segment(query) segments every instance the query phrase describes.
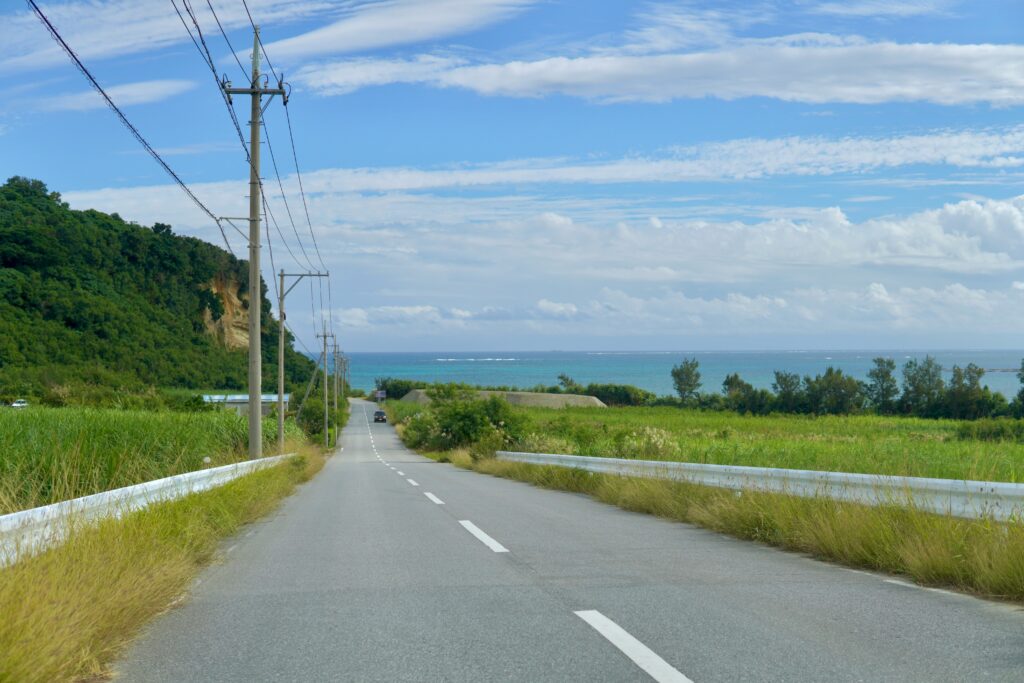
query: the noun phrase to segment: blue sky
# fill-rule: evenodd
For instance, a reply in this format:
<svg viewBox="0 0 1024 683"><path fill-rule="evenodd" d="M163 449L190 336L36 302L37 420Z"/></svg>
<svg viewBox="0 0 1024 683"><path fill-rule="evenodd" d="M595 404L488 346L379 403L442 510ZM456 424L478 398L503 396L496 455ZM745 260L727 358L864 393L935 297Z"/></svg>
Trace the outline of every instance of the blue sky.
<svg viewBox="0 0 1024 683"><path fill-rule="evenodd" d="M1002 1L591 2L567 0L250 0L271 60L292 87L291 114L315 238L332 273L330 315L343 346L351 350L892 348L1019 347L1024 325L1024 47L1019 44L1024 4ZM23 5L11 2L0 13L0 174L39 177L76 207L114 211L139 223L169 222L177 232L219 242L220 236L119 124ZM168 0L43 0L41 7L138 128L217 214L237 216L247 211L247 166L215 84ZM279 101L267 109L266 123L300 237L293 234L265 150L263 175L283 234L271 233L278 267L301 268L299 240L312 251ZM240 0L211 0L242 62L247 63L252 32ZM243 77L203 0L190 0L220 71L240 84ZM292 296L290 322L309 347L320 312L319 293L300 288Z"/></svg>

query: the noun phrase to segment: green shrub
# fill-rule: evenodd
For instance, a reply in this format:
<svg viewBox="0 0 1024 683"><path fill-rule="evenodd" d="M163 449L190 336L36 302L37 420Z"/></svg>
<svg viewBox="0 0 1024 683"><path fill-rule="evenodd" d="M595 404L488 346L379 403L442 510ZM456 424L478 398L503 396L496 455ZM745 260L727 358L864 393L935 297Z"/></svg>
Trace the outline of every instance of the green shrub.
<svg viewBox="0 0 1024 683"><path fill-rule="evenodd" d="M480 401L472 401L454 400L438 404L435 409L440 430L440 439L439 448L448 449L468 446L483 437L491 426L484 402Z"/></svg>
<svg viewBox="0 0 1024 683"><path fill-rule="evenodd" d="M990 441L1003 441L1024 442L1024 420L1007 418L986 418L960 424L957 429L957 435L960 440Z"/></svg>

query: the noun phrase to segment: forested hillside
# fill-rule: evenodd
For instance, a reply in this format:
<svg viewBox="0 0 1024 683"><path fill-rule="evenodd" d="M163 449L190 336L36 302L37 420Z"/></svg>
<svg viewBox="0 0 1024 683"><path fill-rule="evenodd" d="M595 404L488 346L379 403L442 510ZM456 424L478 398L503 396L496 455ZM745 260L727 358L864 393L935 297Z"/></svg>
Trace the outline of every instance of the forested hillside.
<svg viewBox="0 0 1024 683"><path fill-rule="evenodd" d="M246 386L247 264L220 248L195 238L174 235L170 226L158 223L151 228L125 222L116 214L73 210L40 181L14 177L0 188L0 394L35 393L45 387L80 384L138 388L147 385L159 387L241 389ZM263 285L263 362L265 387L276 387L278 324L270 315ZM293 387L308 380L314 363L292 349L289 334L285 377Z"/></svg>

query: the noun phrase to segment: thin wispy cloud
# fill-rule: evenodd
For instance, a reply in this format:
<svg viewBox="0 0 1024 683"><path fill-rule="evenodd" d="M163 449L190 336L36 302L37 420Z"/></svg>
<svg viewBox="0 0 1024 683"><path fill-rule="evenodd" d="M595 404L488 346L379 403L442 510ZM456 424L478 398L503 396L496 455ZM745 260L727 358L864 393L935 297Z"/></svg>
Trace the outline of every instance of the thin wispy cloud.
<svg viewBox="0 0 1024 683"><path fill-rule="evenodd" d="M453 36L472 31L506 19L533 4L536 0L387 0L382 2L369 2L359 3L347 11L343 18L308 32L269 44L266 50L278 58L289 60L332 54L355 53L390 46L414 44Z"/></svg>
<svg viewBox="0 0 1024 683"><path fill-rule="evenodd" d="M436 169L389 167L323 169L306 174L307 189L319 192L372 192L555 183L578 184L670 183L701 180L718 181L791 176L830 176L854 174L913 165L933 165L967 169L1007 169L1024 167L1024 126L990 130L939 131L916 135L832 139L822 137L752 138L669 148L657 156L625 158L605 161L587 161L560 159L523 159L491 164L460 164L456 167Z"/></svg>
<svg viewBox="0 0 1024 683"><path fill-rule="evenodd" d="M870 17L901 18L931 15L945 14L956 4L955 0L851 0L847 2L826 2L809 4L805 10L811 13L851 17Z"/></svg>
<svg viewBox="0 0 1024 683"><path fill-rule="evenodd" d="M439 88L460 88L488 96L528 98L564 95L602 102L668 102L681 99L717 98L724 100L758 97L813 104L915 102L957 105L980 103L1003 107L1024 103L1024 47L1015 45L906 44L829 38L825 36L794 36L784 40L749 42L736 48L671 54L558 57L502 63L456 64L428 55L406 60L388 60L383 66L370 58L306 66L296 76L301 85L326 95L345 94L372 84L416 83Z"/></svg>
<svg viewBox="0 0 1024 683"><path fill-rule="evenodd" d="M104 89L117 106L129 106L159 102L182 94L196 88L198 84L192 81L168 79L164 80L142 81L111 86ZM38 108L47 111L84 111L103 108L107 105L101 96L93 90L89 90L42 99L37 103Z"/></svg>
<svg viewBox="0 0 1024 683"><path fill-rule="evenodd" d="M151 52L191 41L171 4L165 0L72 0L64 3L45 3L43 8L49 18L80 57L88 61ZM65 64L67 59L60 47L50 40L46 30L30 10L4 15L0 25L0 72L41 69ZM267 23L286 24L304 18L318 16L348 3L341 0L249 0L249 6L259 20ZM250 25L242 3L217 0L214 4L221 23L229 30ZM194 2L193 8L201 24L209 28L217 25L205 2Z"/></svg>

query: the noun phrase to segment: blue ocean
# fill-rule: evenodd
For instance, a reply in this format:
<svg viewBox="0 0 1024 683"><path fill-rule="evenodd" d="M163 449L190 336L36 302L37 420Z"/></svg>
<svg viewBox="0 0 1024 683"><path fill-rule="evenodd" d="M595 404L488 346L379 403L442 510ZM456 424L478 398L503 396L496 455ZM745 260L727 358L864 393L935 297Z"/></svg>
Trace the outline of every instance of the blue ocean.
<svg viewBox="0 0 1024 683"><path fill-rule="evenodd" d="M475 352L349 353L351 386L367 390L374 388L374 378L386 376L434 382L458 382L483 385L504 385L528 388L539 384L554 385L559 374L565 373L580 383L614 383L631 384L664 396L674 393L669 370L685 358L694 357L699 360L704 392L718 392L726 375L735 372L756 387L770 388L775 370L814 376L831 366L864 380L876 356L892 357L897 363L897 377L901 377L900 369L907 360L932 355L944 367L947 380L953 366L973 363L987 370L983 383L1011 398L1021 387L1015 372L1020 368L1024 350L943 350L939 351L780 351L608 352Z"/></svg>

